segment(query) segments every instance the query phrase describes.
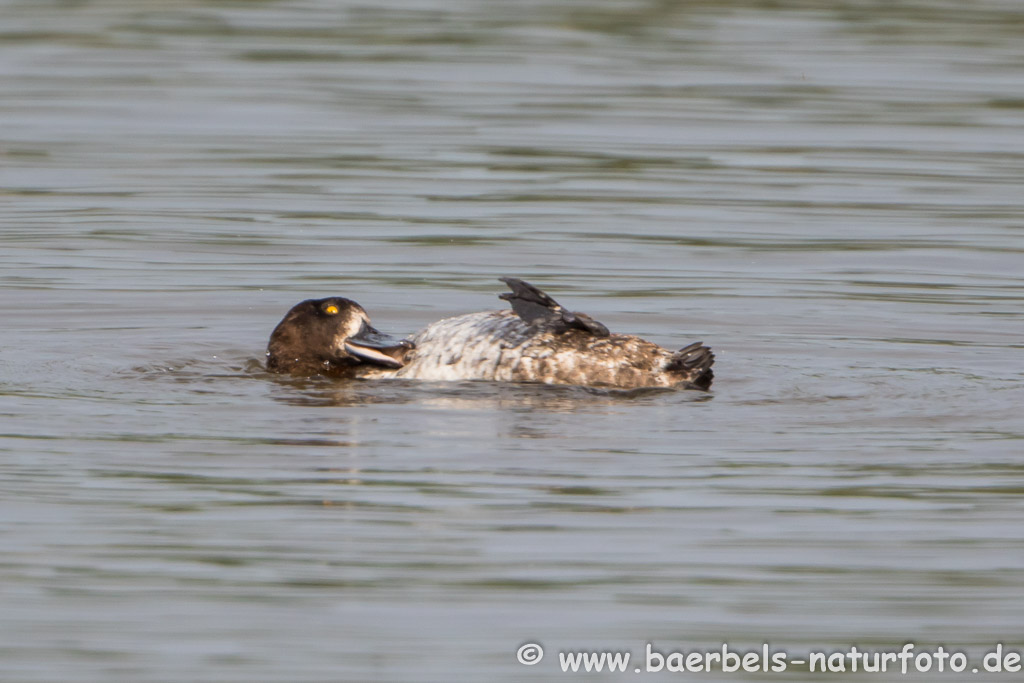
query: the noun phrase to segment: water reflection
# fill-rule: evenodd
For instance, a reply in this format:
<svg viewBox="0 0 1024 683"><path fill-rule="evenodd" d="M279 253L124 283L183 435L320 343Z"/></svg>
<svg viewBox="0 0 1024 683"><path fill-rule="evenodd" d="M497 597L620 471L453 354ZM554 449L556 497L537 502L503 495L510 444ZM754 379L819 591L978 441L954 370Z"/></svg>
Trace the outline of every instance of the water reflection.
<svg viewBox="0 0 1024 683"><path fill-rule="evenodd" d="M383 403L399 404L416 403L426 407L447 410L489 412L494 411L587 412L629 403L633 405L656 402L677 404L712 400L714 395L706 392L650 388L631 390L613 390L585 387L516 384L472 381L439 383L402 380L348 381L325 378L294 378L264 373L253 377L275 383L283 391L272 395L273 400L292 405L352 407L364 404Z"/></svg>

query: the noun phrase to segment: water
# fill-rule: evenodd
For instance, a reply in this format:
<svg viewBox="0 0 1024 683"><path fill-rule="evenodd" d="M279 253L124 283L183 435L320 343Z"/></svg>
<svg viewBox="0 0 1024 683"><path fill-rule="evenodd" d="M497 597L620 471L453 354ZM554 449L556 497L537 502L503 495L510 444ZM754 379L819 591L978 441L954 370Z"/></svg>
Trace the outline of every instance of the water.
<svg viewBox="0 0 1024 683"><path fill-rule="evenodd" d="M979 659L997 643L1023 650L1023 331L1024 17L1018 2L547 3L383 2L6 2L0 3L0 544L0 676L6 681L559 680L558 650L720 649L773 647L797 657L812 650L947 646ZM676 347L701 339L718 353L714 392L603 394L568 388L459 384L344 384L268 376L259 366L267 335L287 308L304 297L342 294L363 303L380 329L402 335L444 315L498 307L499 275L522 276L611 327ZM545 661L525 669L514 656L526 641L546 647ZM745 678L807 679L799 668Z"/></svg>

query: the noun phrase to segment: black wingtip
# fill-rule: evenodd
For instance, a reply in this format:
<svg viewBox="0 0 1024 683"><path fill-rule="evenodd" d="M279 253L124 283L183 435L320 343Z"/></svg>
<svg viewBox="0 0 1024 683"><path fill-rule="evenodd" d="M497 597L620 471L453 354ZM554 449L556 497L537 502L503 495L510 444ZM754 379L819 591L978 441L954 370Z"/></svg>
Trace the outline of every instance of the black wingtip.
<svg viewBox="0 0 1024 683"><path fill-rule="evenodd" d="M510 288L510 292L499 294L499 298L510 303L515 313L527 323L532 324L538 321L560 319L563 312L562 307L543 291L518 278L502 277L498 279L503 282Z"/></svg>
<svg viewBox="0 0 1024 683"><path fill-rule="evenodd" d="M500 294L499 298L512 302L519 300L525 303L537 305L547 309L556 310L562 309L558 303L544 292L538 288L521 279L509 277L502 277L498 279L507 285L512 291Z"/></svg>
<svg viewBox="0 0 1024 683"><path fill-rule="evenodd" d="M509 301L515 313L530 325L544 323L554 332L564 332L570 329L582 330L599 337L607 337L610 333L604 325L585 314L568 311L558 304L554 299L538 288L518 278L502 277L498 279L505 283L512 291L498 295L501 299Z"/></svg>

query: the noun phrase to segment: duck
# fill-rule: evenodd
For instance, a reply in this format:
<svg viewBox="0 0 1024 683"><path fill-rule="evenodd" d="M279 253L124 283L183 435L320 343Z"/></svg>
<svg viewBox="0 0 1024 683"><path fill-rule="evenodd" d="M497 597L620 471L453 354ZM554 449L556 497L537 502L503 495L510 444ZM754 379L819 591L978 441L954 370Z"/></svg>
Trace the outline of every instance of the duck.
<svg viewBox="0 0 1024 683"><path fill-rule="evenodd" d="M564 308L545 292L521 279L501 277L510 291L498 295L512 308L459 315L434 322L403 340L374 329L367 313L357 302L341 297L306 300L292 307L272 332L266 354L266 367L271 372L305 376L321 375L349 379L401 379L431 381L477 380L568 385L614 389L664 388L709 390L713 380L714 352L700 341L674 351L634 335L613 333L589 315Z"/></svg>

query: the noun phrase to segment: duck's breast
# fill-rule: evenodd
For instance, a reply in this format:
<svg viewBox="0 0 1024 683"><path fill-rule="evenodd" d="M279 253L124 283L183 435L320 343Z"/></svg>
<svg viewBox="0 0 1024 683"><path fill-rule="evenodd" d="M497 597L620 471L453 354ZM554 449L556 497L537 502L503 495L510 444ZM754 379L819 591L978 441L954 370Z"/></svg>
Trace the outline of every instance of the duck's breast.
<svg viewBox="0 0 1024 683"><path fill-rule="evenodd" d="M472 379L497 380L510 380L508 352L526 342L533 335L527 324L510 311L492 311L470 314L444 319L429 325L411 338L416 347L406 358L405 365L395 373L396 377L433 381L446 381Z"/></svg>

